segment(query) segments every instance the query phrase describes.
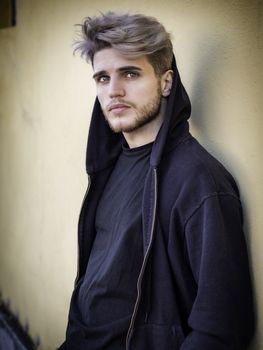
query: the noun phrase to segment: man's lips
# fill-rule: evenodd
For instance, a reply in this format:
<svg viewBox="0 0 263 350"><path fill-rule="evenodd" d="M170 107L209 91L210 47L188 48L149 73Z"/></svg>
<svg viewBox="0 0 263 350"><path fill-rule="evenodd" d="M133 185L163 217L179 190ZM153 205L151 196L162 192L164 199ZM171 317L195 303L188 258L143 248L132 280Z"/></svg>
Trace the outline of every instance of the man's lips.
<svg viewBox="0 0 263 350"><path fill-rule="evenodd" d="M119 113L131 107L127 104L119 103L113 103L115 104L111 104L108 108L108 112L109 111L116 113Z"/></svg>

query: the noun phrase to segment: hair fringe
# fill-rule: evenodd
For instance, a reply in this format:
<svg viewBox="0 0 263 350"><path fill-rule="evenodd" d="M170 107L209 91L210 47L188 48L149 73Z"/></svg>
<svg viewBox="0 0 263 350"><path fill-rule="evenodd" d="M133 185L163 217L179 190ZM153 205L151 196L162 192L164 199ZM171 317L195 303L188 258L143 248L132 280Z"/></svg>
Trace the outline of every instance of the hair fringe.
<svg viewBox="0 0 263 350"><path fill-rule="evenodd" d="M82 24L75 25L81 28L77 37L74 41L73 48L74 46L73 54L79 52L81 57L83 57L89 62L93 63L94 55L102 49L111 47L117 50L122 54L129 57L135 58L143 55L147 56L156 73L161 74L166 70L171 68L173 53L173 48L169 33L165 30L164 26L153 17L146 16L141 14L129 14L131 13L118 14L111 11L104 13L100 12L100 16L94 17L87 17L83 19Z"/></svg>

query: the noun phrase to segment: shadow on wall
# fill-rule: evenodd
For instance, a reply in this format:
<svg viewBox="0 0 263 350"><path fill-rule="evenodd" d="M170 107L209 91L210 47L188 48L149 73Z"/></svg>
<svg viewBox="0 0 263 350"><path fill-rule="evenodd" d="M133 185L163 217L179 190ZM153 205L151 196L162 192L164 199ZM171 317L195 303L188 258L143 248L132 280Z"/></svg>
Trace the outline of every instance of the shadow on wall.
<svg viewBox="0 0 263 350"><path fill-rule="evenodd" d="M211 131L216 130L219 132L225 130L226 126L222 124L228 122L228 118L232 114L224 115L220 115L220 111L225 109L221 108L226 103L225 96L217 95L224 87L228 88L227 75L221 74L223 67L227 66L226 63L229 48L226 41L224 42L219 39L215 41L213 37L213 41L208 39L203 41L203 46L199 41L199 46L196 51L195 70L198 73L193 78L194 83L191 95L192 111L191 124L197 137L213 155L225 164L227 168L231 165L230 171L234 177L239 187L239 176L234 174L241 174L242 179L242 183L248 183L252 180L246 176L248 172L244 164L243 159L237 157L232 153L228 143L224 144L224 140L220 139L220 143L212 139ZM251 238L252 234L248 203L242 196L242 187L240 187L241 198L243 211L244 222L243 226L245 235L247 242L249 260L252 261L252 253ZM256 338L249 349L259 349ZM255 285L256 277L251 265L251 275ZM231 107L231 100L227 100L227 104ZM220 84L220 88L217 90L217 84ZM255 306L259 302L255 299ZM258 316L256 314L256 325ZM221 136L224 137L224 132ZM220 76L219 81L217 78ZM233 79L231 76L229 79Z"/></svg>
<svg viewBox="0 0 263 350"><path fill-rule="evenodd" d="M215 39L210 37L198 43L198 48L196 49L195 70L198 73L193 78L194 84L192 88L192 96L191 100L193 109L192 114L192 124L199 134L204 136L203 137L208 140L211 136L208 131L209 130L207 121L212 119L217 112L215 109L220 103L223 103L217 93L215 86L215 77L222 66L222 62L224 59L224 53L227 49L221 39ZM219 121L220 122L219 118L212 123L216 123L220 129Z"/></svg>
<svg viewBox="0 0 263 350"><path fill-rule="evenodd" d="M191 123L197 134L197 138L204 142L208 147L209 151L221 160L227 166L232 165L230 171L234 177L239 186L239 179L234 175L240 173L244 179L246 173L243 161L232 154L226 139L226 145L221 138L219 143L214 140L211 131L217 130L217 133L226 129L225 123L232 123L228 118L232 114L222 115L218 112L226 110L221 106L228 105L231 109L231 100L226 101L226 96L218 93L224 89L224 85L229 90L229 85L227 79L227 72L222 71L227 69L227 61L228 55L232 55L230 46L228 46L227 41L213 35L198 42L198 47L196 50L195 71L198 73L193 78L194 84L192 88L192 95L191 99L193 112L192 113ZM249 228L250 226L245 201L242 202L245 215L245 231L247 238L249 235ZM216 85L220 85L219 89ZM233 77L228 78L233 80Z"/></svg>
<svg viewBox="0 0 263 350"><path fill-rule="evenodd" d="M201 41L196 42L198 46L196 50L195 69L196 74L192 79L194 83L192 87L191 101L192 103L192 112L191 125L199 141L204 144L206 148L228 168L234 177L239 186L239 180L237 174L242 174L243 179L246 175L243 159L236 157L228 142L234 134L228 130L235 130L234 125L237 117L232 115L235 103L234 99L240 99L242 105L242 96L237 92L232 90L234 75L232 74L234 57L233 48L228 44L227 39L222 39L223 33L220 37L213 34ZM240 125L236 130L236 134L232 139L237 139L240 129Z"/></svg>
<svg viewBox="0 0 263 350"><path fill-rule="evenodd" d="M228 79L227 69L232 69L227 66L228 56L233 56L232 50L233 48L228 45L227 41L213 34L212 36L205 38L197 43L195 65L196 74L193 78L193 84L191 97L192 107L192 111L191 124L200 142L205 144L205 147L221 161L230 171L235 178L238 186L239 184L239 177L234 174L241 174L243 182L249 183L249 179L246 178L246 168L242 159L235 156L231 151L226 138L226 144L219 134L221 130L224 138L224 130L226 130L226 122L231 128L231 112L228 113L225 106L229 105L229 110L231 110L231 99L226 101L227 89L231 88ZM242 203L245 216L244 228L246 236L249 238L249 230L250 226L248 212L246 204L243 199ZM220 143L213 139L213 134L215 134L217 139L220 139ZM225 91L225 95L220 94L221 91ZM226 115L222 115L221 111L225 111ZM240 190L242 198L242 187ZM248 239L248 249L250 243ZM232 75L229 79L233 79Z"/></svg>

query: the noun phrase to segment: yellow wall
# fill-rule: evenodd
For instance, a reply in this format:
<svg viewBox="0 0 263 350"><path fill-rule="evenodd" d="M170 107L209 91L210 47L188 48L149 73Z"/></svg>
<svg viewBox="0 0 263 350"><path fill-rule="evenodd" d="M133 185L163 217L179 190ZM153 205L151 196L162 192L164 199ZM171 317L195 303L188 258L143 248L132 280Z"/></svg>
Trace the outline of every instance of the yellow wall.
<svg viewBox="0 0 263 350"><path fill-rule="evenodd" d="M226 165L236 178L240 188L245 211L245 225L255 284L259 325L256 339L251 349L256 350L263 349L263 252L263 240L261 230L263 226L262 173L262 98L261 94L262 78L262 1L228 0L158 0L154 1L86 0L25 0L17 2L17 27L0 30L0 243L0 288L5 300L10 299L12 309L19 313L24 325L28 320L32 337L40 335L42 343L41 349L53 349L64 337L69 301L76 270L76 238L79 209L87 182L85 172L85 150L89 119L95 94L91 78L91 68L79 58L73 56L71 44L74 33L74 24L79 23L83 17L107 10L131 10L156 16L172 33L179 69L193 104L192 131L206 147Z"/></svg>

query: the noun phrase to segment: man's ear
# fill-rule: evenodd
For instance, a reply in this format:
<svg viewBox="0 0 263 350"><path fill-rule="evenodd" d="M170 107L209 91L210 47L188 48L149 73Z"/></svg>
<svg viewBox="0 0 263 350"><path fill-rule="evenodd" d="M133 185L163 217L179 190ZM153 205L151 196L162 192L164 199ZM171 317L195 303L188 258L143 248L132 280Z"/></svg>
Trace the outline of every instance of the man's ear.
<svg viewBox="0 0 263 350"><path fill-rule="evenodd" d="M165 97L169 96L170 94L171 89L173 80L173 72L172 70L168 70L162 75L161 80L162 96Z"/></svg>

